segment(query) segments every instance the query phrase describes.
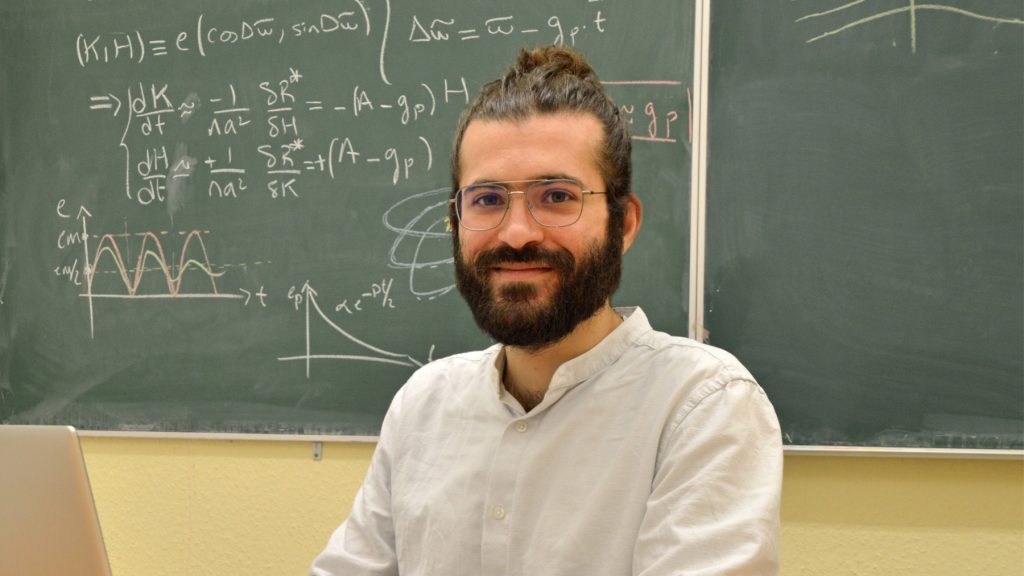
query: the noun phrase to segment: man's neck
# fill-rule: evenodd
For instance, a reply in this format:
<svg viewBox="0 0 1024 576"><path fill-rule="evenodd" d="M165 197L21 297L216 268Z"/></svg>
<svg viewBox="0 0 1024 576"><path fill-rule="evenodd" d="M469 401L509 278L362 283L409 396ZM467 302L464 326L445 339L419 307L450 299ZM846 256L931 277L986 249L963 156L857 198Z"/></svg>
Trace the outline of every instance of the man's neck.
<svg viewBox="0 0 1024 576"><path fill-rule="evenodd" d="M549 387L552 376L562 364L590 350L622 323L621 318L608 303L590 318L581 323L565 338L553 345L538 350L509 346L505 348L506 362L503 378L503 385L521 404L528 411L540 403Z"/></svg>

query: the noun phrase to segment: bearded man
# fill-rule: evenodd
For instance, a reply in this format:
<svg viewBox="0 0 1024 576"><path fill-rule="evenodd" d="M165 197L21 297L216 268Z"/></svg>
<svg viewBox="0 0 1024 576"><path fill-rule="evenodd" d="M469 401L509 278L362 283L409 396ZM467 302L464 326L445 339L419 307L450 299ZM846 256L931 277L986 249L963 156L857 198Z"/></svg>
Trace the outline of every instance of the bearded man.
<svg viewBox="0 0 1024 576"><path fill-rule="evenodd" d="M457 283L479 326L499 343L487 349L442 359L422 367L397 394L387 414L371 466L348 519L337 530L310 570L315 576L482 576L777 575L782 458L780 430L772 406L750 373L730 353L653 330L641 309L613 309L610 300L620 281L622 257L637 236L642 222L642 203L631 190L631 142L627 126L589 65L575 52L558 46L524 51L500 79L488 83L460 119L453 146L451 210Z"/></svg>

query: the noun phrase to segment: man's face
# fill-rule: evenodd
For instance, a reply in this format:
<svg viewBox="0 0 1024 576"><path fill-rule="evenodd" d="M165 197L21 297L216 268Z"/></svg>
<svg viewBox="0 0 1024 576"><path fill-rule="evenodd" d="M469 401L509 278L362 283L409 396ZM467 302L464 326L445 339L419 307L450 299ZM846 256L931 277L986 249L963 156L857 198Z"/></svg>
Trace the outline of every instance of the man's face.
<svg viewBox="0 0 1024 576"><path fill-rule="evenodd" d="M529 213L522 195L514 195L504 221L495 229L484 231L458 230L456 262L457 283L478 324L495 339L509 345L540 348L558 341L607 303L619 283L623 238L608 235L608 207L603 195L586 196L580 220L571 226L556 229L539 225ZM597 160L603 137L602 126L595 117L585 114L534 115L522 122L474 120L467 128L462 143L459 187L484 182L570 178L581 182L587 190L605 191Z"/></svg>

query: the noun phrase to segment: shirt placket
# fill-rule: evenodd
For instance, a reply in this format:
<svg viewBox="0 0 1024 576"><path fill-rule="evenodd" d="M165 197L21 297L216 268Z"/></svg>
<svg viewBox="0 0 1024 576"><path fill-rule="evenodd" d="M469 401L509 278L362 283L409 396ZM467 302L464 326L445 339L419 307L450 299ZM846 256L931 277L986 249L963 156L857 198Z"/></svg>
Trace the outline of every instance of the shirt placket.
<svg viewBox="0 0 1024 576"><path fill-rule="evenodd" d="M517 511L515 501L520 465L533 431L539 421L538 417L520 415L507 424L496 450L489 476L484 509L483 530L481 545L482 574L493 575L506 575L510 573L510 539L513 534Z"/></svg>

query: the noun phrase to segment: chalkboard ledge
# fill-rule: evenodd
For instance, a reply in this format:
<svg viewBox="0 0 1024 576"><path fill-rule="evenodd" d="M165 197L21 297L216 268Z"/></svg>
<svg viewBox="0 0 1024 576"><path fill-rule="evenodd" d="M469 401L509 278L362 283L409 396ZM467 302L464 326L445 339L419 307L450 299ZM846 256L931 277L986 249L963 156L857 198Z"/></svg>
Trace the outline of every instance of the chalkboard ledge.
<svg viewBox="0 0 1024 576"><path fill-rule="evenodd" d="M379 436L316 435L290 434L227 433L213 432L160 432L126 431L78 430L78 435L82 437L182 440L251 441L310 442L359 443L377 443Z"/></svg>
<svg viewBox="0 0 1024 576"><path fill-rule="evenodd" d="M1005 450L926 448L879 447L855 446L818 446L788 445L783 448L786 456L832 456L890 458L993 459L1024 460L1024 450ZM291 434L255 434L206 432L158 432L77 430L80 437L182 440L261 441L332 443L376 443L380 437L373 436L313 435Z"/></svg>
<svg viewBox="0 0 1024 576"><path fill-rule="evenodd" d="M1001 459L1024 460L1024 450L968 449L934 448L871 447L863 446L792 446L784 446L784 453L788 456L837 456L887 458L929 458L952 459Z"/></svg>

